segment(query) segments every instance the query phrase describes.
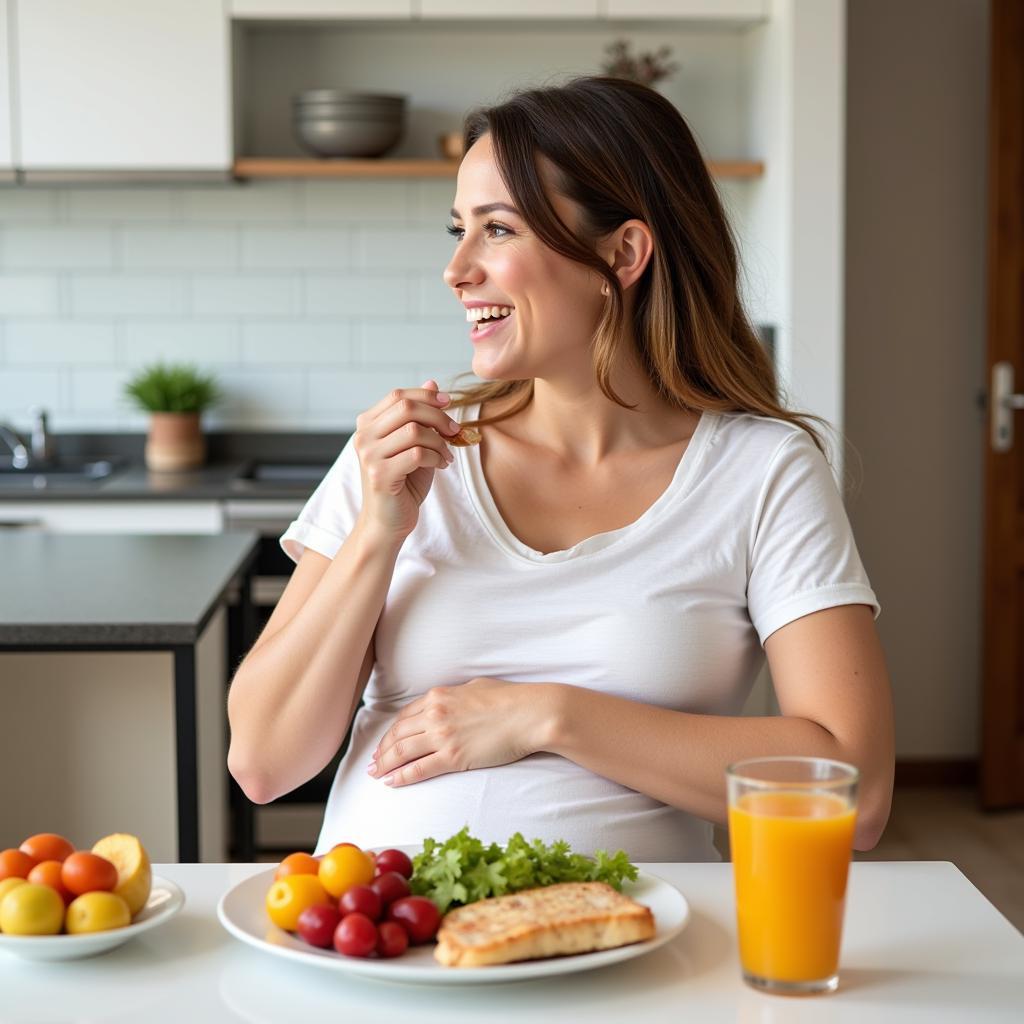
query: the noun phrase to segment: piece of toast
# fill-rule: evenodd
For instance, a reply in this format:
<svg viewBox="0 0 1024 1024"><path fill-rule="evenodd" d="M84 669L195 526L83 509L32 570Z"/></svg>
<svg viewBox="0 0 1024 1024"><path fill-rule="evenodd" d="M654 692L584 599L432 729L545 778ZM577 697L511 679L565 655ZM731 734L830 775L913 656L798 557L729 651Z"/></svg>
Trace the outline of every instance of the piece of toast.
<svg viewBox="0 0 1024 1024"><path fill-rule="evenodd" d="M449 912L442 920L434 955L442 965L462 967L484 966L607 949L650 939L656 934L652 910L621 894L604 882L558 883L479 901Z"/></svg>

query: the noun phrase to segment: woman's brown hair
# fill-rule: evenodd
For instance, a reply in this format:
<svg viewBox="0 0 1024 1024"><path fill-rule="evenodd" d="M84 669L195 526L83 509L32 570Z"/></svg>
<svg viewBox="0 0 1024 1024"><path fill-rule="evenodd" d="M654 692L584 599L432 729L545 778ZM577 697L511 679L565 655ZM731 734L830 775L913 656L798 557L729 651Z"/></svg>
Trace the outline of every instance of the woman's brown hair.
<svg viewBox="0 0 1024 1024"><path fill-rule="evenodd" d="M692 411L744 412L788 421L805 429L827 460L828 452L811 420L830 426L822 417L791 411L781 404L775 368L744 310L739 297L737 246L718 194L693 135L680 112L661 94L643 85L615 77L581 76L560 85L519 91L504 103L471 111L464 121L464 152L486 133L490 136L499 172L518 210L541 241L560 254L592 269L608 282L609 296L594 338L594 365L598 385L609 399L624 407L631 407L615 394L609 378L623 338L633 335L637 358L658 393L673 405ZM627 328L627 309L617 276L595 250L595 242L631 218L645 222L654 236L654 253L636 287L631 333ZM533 380L481 382L454 390L452 408L513 397L502 413L474 421L477 425L498 422L524 409L533 398ZM554 187L580 207L583 238L577 237L560 219L547 196L537 157L542 154L554 167Z"/></svg>

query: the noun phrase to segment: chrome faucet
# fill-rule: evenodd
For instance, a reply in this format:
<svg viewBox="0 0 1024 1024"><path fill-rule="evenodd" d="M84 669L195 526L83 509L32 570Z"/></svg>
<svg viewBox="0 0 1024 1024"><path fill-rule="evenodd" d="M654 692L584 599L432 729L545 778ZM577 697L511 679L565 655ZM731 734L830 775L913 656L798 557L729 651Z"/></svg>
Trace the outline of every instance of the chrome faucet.
<svg viewBox="0 0 1024 1024"><path fill-rule="evenodd" d="M29 461L28 452L21 440L11 427L0 422L0 439L7 444L12 454L12 464L15 469L22 469L27 468Z"/></svg>
<svg viewBox="0 0 1024 1024"><path fill-rule="evenodd" d="M42 463L50 463L54 456L54 445L48 427L48 413L43 407L33 406L29 411L33 418L30 444L32 461Z"/></svg>

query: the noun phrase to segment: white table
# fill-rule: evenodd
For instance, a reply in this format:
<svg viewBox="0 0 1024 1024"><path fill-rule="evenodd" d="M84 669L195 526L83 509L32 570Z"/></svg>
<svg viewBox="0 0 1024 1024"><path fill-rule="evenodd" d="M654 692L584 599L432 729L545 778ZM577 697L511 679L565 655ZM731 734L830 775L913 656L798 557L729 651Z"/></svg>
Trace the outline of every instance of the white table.
<svg viewBox="0 0 1024 1024"><path fill-rule="evenodd" d="M604 1024L671 1022L675 1024L786 1024L790 1022L979 1022L1024 1020L1024 938L951 863L940 862L860 862L852 865L839 991L834 995L804 999L763 995L741 982L736 950L731 868L728 864L653 864L641 866L676 885L688 898L694 916L678 939L649 955L601 970L513 984L442 988L381 983L294 964L242 944L225 932L216 917L216 903L225 890L269 865L188 864L155 866L155 872L177 882L186 893L187 905L173 920L109 953L85 960L46 964L0 956L0 1020L4 1022L99 1022L196 1024L227 1021L361 1024L365 1021L422 1024L429 1022Z"/></svg>

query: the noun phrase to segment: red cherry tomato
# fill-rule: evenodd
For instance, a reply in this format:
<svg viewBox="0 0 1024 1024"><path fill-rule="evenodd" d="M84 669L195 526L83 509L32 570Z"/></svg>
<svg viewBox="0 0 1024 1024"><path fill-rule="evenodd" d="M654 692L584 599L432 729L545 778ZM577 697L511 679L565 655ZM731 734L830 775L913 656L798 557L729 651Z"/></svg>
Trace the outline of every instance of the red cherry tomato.
<svg viewBox="0 0 1024 1024"><path fill-rule="evenodd" d="M37 859L21 850L11 848L0 851L0 880L13 877L27 879L28 874L38 863Z"/></svg>
<svg viewBox="0 0 1024 1024"><path fill-rule="evenodd" d="M114 889L118 881L118 871L112 862L101 856L88 852L79 851L71 854L62 862L61 881L67 890L77 896L87 892L99 890L108 891Z"/></svg>
<svg viewBox="0 0 1024 1024"><path fill-rule="evenodd" d="M334 933L340 921L341 916L337 908L332 905L321 904L306 907L299 915L297 921L297 932L299 936L311 945L320 948L328 948L332 945Z"/></svg>
<svg viewBox="0 0 1024 1024"><path fill-rule="evenodd" d="M27 882L46 885L56 890L66 906L75 898L64 885L61 879L62 873L62 862L57 860L45 860L34 866L28 875Z"/></svg>
<svg viewBox="0 0 1024 1024"><path fill-rule="evenodd" d="M32 857L38 862L53 860L63 862L74 850L72 843L64 837L57 834L47 833L42 833L31 836L21 843L20 850Z"/></svg>
<svg viewBox="0 0 1024 1024"><path fill-rule="evenodd" d="M378 937L377 928L367 915L356 912L342 917L334 933L333 940L335 949L344 955L356 957L368 957L376 948Z"/></svg>
<svg viewBox="0 0 1024 1024"><path fill-rule="evenodd" d="M379 875L371 882L370 887L379 897L382 905L385 909L392 903L397 900L410 895L409 885L405 878L397 872L391 871Z"/></svg>
<svg viewBox="0 0 1024 1024"><path fill-rule="evenodd" d="M346 890L339 899L339 911L343 916L350 913L362 913L375 923L380 918L382 911L382 901L378 893L369 886L363 885L356 885Z"/></svg>
<svg viewBox="0 0 1024 1024"><path fill-rule="evenodd" d="M385 958L392 958L402 955L406 950L409 944L409 936L405 929L397 922L386 921L378 925L378 939L376 951L379 956Z"/></svg>
<svg viewBox="0 0 1024 1024"><path fill-rule="evenodd" d="M407 879L411 878L413 873L413 866L409 857L402 851L395 849L386 849L376 856L376 874L383 874L389 872L396 872Z"/></svg>
<svg viewBox="0 0 1024 1024"><path fill-rule="evenodd" d="M418 944L427 942L434 938L440 924L440 915L436 906L430 899L420 896L410 896L399 899L390 905L387 919L396 921L404 927L408 933L412 944Z"/></svg>

